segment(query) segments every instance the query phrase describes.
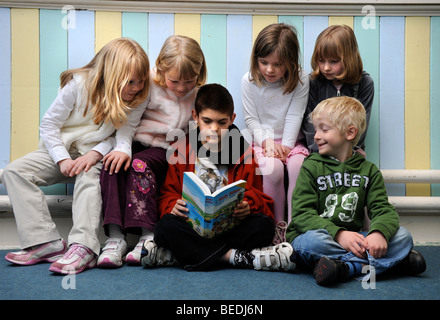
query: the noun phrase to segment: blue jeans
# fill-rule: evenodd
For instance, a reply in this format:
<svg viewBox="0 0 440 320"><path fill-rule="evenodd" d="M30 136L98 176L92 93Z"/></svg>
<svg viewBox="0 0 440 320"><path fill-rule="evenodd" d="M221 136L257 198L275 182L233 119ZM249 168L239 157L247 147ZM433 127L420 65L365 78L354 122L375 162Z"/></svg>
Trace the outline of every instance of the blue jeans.
<svg viewBox="0 0 440 320"><path fill-rule="evenodd" d="M375 274L379 274L387 270L395 265L405 258L413 247L413 240L411 235L407 229L400 227L396 233L389 241L386 255L377 259L373 258L367 251L367 259L363 259L358 257L351 252L347 251L337 243L327 231L323 229L315 230L311 230L295 238L291 244L295 252L295 259L298 265L313 268L316 262L322 257L327 257L331 259L344 261L358 262L369 265L374 268ZM365 236L369 232L359 232Z"/></svg>

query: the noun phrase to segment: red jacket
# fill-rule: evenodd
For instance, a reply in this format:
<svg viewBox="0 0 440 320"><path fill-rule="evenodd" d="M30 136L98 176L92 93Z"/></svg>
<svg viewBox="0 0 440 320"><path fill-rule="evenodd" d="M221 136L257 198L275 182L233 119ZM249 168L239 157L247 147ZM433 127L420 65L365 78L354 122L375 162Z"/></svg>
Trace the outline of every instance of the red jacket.
<svg viewBox="0 0 440 320"><path fill-rule="evenodd" d="M194 147L190 142L188 134L184 141L180 140L175 143L172 147L175 151L168 160L170 163L165 181L161 189L161 194L158 201L159 212L161 217L171 212L175 205L177 200L182 198L182 189L183 175L185 171L189 171L194 172L195 169L196 151ZM273 199L262 192L262 175L257 174L259 170L254 158L252 148L246 144L247 148L240 156L239 161L234 161L234 165L229 165L228 172L228 182L230 183L242 179L247 181L244 197L244 201L249 203L251 214L260 213L264 214L273 219Z"/></svg>

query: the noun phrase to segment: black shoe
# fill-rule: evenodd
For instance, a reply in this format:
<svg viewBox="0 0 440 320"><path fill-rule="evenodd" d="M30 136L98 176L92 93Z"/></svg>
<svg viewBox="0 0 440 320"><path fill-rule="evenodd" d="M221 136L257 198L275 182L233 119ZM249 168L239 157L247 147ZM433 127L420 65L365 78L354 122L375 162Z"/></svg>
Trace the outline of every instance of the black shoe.
<svg viewBox="0 0 440 320"><path fill-rule="evenodd" d="M415 250L411 250L407 256L398 264L392 268L393 273L404 275L416 275L422 273L426 270L426 263L424 258L421 253Z"/></svg>
<svg viewBox="0 0 440 320"><path fill-rule="evenodd" d="M341 282L348 279L349 272L349 268L347 264L338 260L332 260L326 257L322 257L318 262L314 268L313 275L318 285L325 286L338 282Z"/></svg>

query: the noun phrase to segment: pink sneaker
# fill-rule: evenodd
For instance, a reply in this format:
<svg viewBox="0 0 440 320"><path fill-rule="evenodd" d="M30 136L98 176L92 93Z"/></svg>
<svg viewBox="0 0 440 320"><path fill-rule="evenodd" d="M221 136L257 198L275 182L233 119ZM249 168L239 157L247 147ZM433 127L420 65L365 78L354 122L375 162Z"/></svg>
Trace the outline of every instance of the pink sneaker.
<svg viewBox="0 0 440 320"><path fill-rule="evenodd" d="M32 265L37 264L41 262L48 262L52 263L62 257L67 250L67 246L65 240L59 241L54 241L35 246L16 252L9 252L5 257L6 260L12 263L20 265Z"/></svg>
<svg viewBox="0 0 440 320"><path fill-rule="evenodd" d="M87 268L94 268L96 265L97 259L96 255L93 251L86 247L82 245L76 244L72 244L69 249L63 256L63 257L55 262L50 266L49 270L56 273L67 274L75 274L79 273L83 271Z"/></svg>

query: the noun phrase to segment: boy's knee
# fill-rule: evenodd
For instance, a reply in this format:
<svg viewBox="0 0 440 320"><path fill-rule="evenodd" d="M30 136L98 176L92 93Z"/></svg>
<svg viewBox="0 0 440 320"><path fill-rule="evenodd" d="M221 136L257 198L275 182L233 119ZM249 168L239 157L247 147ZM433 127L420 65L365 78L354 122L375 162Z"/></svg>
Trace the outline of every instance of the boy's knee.
<svg viewBox="0 0 440 320"><path fill-rule="evenodd" d="M292 244L292 246L294 242L294 248L300 249L313 248L318 248L325 245L329 241L334 241L331 235L324 229L319 229L317 230L310 230L303 234L302 234L295 239Z"/></svg>
<svg viewBox="0 0 440 320"><path fill-rule="evenodd" d="M404 244L408 246L412 246L413 242L413 240L412 236L409 231L405 228L403 227L399 227L399 228L395 234L391 239L392 242L398 242L398 243L403 245Z"/></svg>

